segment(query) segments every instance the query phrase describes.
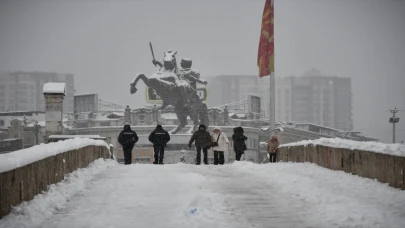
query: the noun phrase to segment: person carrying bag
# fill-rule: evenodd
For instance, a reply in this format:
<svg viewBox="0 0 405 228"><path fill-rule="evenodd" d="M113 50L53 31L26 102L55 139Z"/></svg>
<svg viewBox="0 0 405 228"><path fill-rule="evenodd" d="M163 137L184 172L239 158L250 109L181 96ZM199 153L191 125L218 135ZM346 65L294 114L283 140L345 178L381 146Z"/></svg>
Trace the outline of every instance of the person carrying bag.
<svg viewBox="0 0 405 228"><path fill-rule="evenodd" d="M221 130L219 127L215 127L211 136L212 144L212 148L214 152L214 165L223 165L225 162L224 153L226 149L229 142L228 138L224 132L221 132ZM213 140L217 139L216 140L216 141Z"/></svg>
<svg viewBox="0 0 405 228"><path fill-rule="evenodd" d="M218 143L219 138L221 134L221 132L220 132L215 142L212 143L212 147L218 147L219 144Z"/></svg>

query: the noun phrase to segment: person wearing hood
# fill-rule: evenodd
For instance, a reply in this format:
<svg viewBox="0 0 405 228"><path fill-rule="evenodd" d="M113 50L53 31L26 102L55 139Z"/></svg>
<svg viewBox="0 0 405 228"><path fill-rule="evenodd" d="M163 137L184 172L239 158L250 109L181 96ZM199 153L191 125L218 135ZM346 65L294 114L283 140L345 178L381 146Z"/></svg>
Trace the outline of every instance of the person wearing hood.
<svg viewBox="0 0 405 228"><path fill-rule="evenodd" d="M128 165L132 163L132 150L135 144L139 139L137 135L133 130L132 132L130 125L128 125L128 124L124 126L124 130L119 134L118 141L122 146L124 153L125 166L126 165Z"/></svg>
<svg viewBox="0 0 405 228"><path fill-rule="evenodd" d="M189 142L188 147L191 148L193 142L195 141L196 148L197 152L196 165L200 165L201 163L201 150L203 151L204 159L204 164L208 165L208 161L207 154L208 148L210 148L212 144L211 136L207 130L206 132L206 126L204 125L200 125L198 130L193 134Z"/></svg>
<svg viewBox="0 0 405 228"><path fill-rule="evenodd" d="M268 153L269 153L269 162L271 163L275 163L276 161L276 155L279 145L279 143L278 136L272 136L272 137L269 141L266 148Z"/></svg>
<svg viewBox="0 0 405 228"><path fill-rule="evenodd" d="M248 138L245 136L244 135L244 131L242 127L238 127L234 128L234 134L232 135L233 145L235 153L235 159L239 162L242 155L247 149L245 142Z"/></svg>
<svg viewBox="0 0 405 228"><path fill-rule="evenodd" d="M224 132L223 133L219 127L214 127L213 133L211 136L212 144L212 148L214 152L214 165L219 165L217 164L223 165L225 162L224 153L226 149L229 142L228 138Z"/></svg>
<svg viewBox="0 0 405 228"><path fill-rule="evenodd" d="M168 132L164 130L162 126L161 125L157 125L156 129L149 135L149 141L153 144L154 150L154 160L153 164L159 164L163 165L164 153L164 147L166 147L166 145L170 140L170 136Z"/></svg>

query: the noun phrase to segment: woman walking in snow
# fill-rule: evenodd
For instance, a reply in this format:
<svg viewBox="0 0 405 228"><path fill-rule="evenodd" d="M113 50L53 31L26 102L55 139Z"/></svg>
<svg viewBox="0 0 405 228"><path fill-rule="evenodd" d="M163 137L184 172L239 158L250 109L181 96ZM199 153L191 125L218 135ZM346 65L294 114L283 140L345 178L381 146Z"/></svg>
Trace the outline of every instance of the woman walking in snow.
<svg viewBox="0 0 405 228"><path fill-rule="evenodd" d="M248 138L245 136L244 135L244 131L242 127L238 127L234 128L234 134L232 135L234 151L235 151L235 159L239 162L242 155L247 149L245 142Z"/></svg>
<svg viewBox="0 0 405 228"><path fill-rule="evenodd" d="M278 136L272 136L271 141L270 139L267 145L267 151L269 154L269 162L271 163L275 163L276 161L276 154L278 150L279 145Z"/></svg>
<svg viewBox="0 0 405 228"><path fill-rule="evenodd" d="M225 162L224 153L229 143L229 142L228 138L224 132L223 133L219 127L214 127L213 134L211 134L212 146L212 148L214 152L214 165L219 165L217 164L223 165Z"/></svg>

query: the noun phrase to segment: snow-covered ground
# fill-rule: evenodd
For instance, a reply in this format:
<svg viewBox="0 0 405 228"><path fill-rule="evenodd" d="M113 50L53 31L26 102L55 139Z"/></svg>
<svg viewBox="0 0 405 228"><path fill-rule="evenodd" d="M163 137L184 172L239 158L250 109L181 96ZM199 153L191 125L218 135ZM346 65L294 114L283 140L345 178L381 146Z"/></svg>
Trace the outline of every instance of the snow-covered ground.
<svg viewBox="0 0 405 228"><path fill-rule="evenodd" d="M246 162L242 162L221 166L198 166L182 164L158 166L148 165L116 165L109 161L98 161L95 165L97 172L90 172L93 178L85 178L80 175L68 182L69 193L65 194L64 185L55 186L53 192L59 193L43 195L24 205L10 215L0 221L0 228L29 227L57 228L120 227L173 227L177 228L204 227L320 227L324 228L335 227L396 227L401 228L405 227L405 192L387 186L378 182L344 173L325 169L312 164L283 163L260 165ZM76 181L77 189L74 188Z"/></svg>
<svg viewBox="0 0 405 228"><path fill-rule="evenodd" d="M118 164L113 160L98 159L86 168L77 170L65 176L65 178L62 182L48 186L48 191L42 194L35 196L33 200L22 203L14 208L11 214L0 220L0 228L25 227L39 227L47 219L52 217L54 213L58 213L61 209L65 208L66 203L71 200L74 195L84 190L87 186L87 182L94 178L98 174L104 171L108 168Z"/></svg>
<svg viewBox="0 0 405 228"><path fill-rule="evenodd" d="M361 150L373 152L393 155L400 156L405 156L405 144L387 144L379 142L361 142L338 138L319 138L321 139L309 140L305 140L288 144L284 144L280 147L299 146L316 145L320 145L332 147L337 148L345 148L353 150L358 149L356 150Z"/></svg>

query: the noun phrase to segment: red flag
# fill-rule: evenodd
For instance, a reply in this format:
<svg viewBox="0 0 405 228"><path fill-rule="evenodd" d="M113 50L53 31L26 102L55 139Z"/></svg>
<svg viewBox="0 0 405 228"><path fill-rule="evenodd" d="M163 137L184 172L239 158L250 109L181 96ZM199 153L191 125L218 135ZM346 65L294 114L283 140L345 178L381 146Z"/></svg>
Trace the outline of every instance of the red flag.
<svg viewBox="0 0 405 228"><path fill-rule="evenodd" d="M274 70L274 5L273 0L266 0L262 20L261 33L259 46L258 51L258 59L259 75L260 77L269 76Z"/></svg>

